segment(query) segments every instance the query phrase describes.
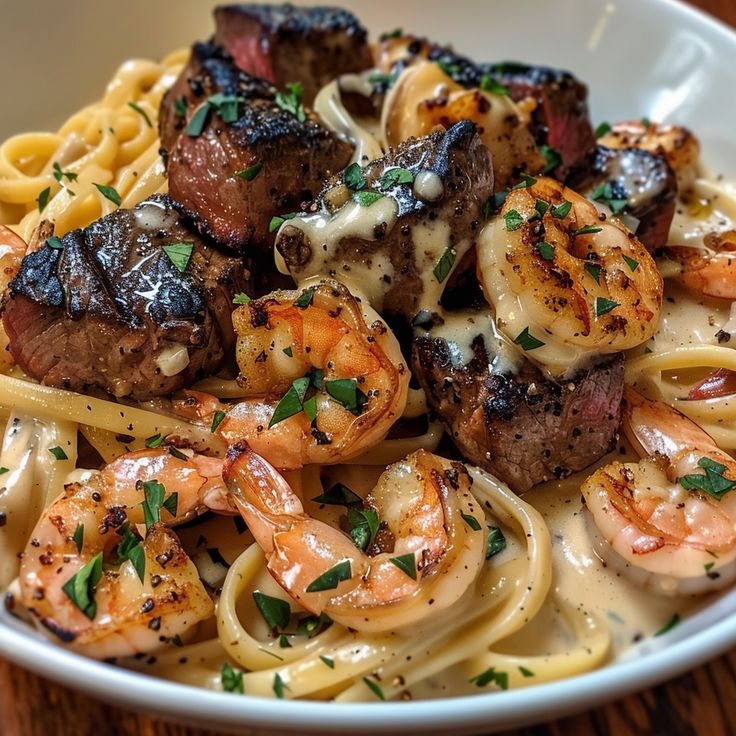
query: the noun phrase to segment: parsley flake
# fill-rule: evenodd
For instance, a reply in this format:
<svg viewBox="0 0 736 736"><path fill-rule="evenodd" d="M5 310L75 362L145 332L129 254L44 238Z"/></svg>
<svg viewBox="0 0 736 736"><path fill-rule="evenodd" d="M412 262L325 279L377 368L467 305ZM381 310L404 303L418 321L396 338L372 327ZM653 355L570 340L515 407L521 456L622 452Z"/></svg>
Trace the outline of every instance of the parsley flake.
<svg viewBox="0 0 736 736"><path fill-rule="evenodd" d="M596 282L596 283L600 283L601 266L597 264L586 262L584 266L585 271L589 273Z"/></svg>
<svg viewBox="0 0 736 736"><path fill-rule="evenodd" d="M218 428L226 416L226 412L221 410L217 410L214 414L210 429L211 433L215 433Z"/></svg>
<svg viewBox="0 0 736 736"><path fill-rule="evenodd" d="M258 609L266 623L271 630L284 629L288 626L291 616L291 609L289 603L285 600L265 594L259 591L254 591L252 595Z"/></svg>
<svg viewBox="0 0 736 736"><path fill-rule="evenodd" d="M308 593L334 589L338 587L339 583L350 579L352 575L351 565L350 560L343 560L319 576L307 586L306 591Z"/></svg>
<svg viewBox="0 0 736 736"><path fill-rule="evenodd" d="M150 529L154 524L160 521L160 511L164 502L165 492L165 486L156 480L150 480L142 483L144 495L144 500L141 504L144 512L144 518L146 529Z"/></svg>
<svg viewBox="0 0 736 736"><path fill-rule="evenodd" d="M499 553L506 549L507 543L502 531L499 527L488 527L489 531L486 546L485 558L489 559Z"/></svg>
<svg viewBox="0 0 736 736"><path fill-rule="evenodd" d="M303 408L303 404L310 382L309 377L303 377L294 380L291 386L279 402L274 411L268 425L269 429L280 422L301 412Z"/></svg>
<svg viewBox="0 0 736 736"><path fill-rule="evenodd" d="M602 231L602 228L594 226L585 226L573 232L573 237L581 235L598 233Z"/></svg>
<svg viewBox="0 0 736 736"><path fill-rule="evenodd" d="M163 444L164 440L163 436L159 433L149 437L145 441L145 446L150 449L154 449L159 447Z"/></svg>
<svg viewBox="0 0 736 736"><path fill-rule="evenodd" d="M536 349L545 345L546 344L529 333L529 327L525 327L523 331L512 341L526 351L530 351Z"/></svg>
<svg viewBox="0 0 736 736"><path fill-rule="evenodd" d="M117 206L121 206L121 198L119 194L114 187L110 186L101 185L93 182L94 185L103 196Z"/></svg>
<svg viewBox="0 0 736 736"><path fill-rule="evenodd" d="M83 547L84 531L84 524L78 523L75 529L75 531L72 537L78 552L81 553Z"/></svg>
<svg viewBox="0 0 736 736"><path fill-rule="evenodd" d="M54 178L55 178L57 182L62 183L62 179L66 177L69 182L77 181L79 175L70 171L63 171L60 166L58 162L54 162L52 166Z"/></svg>
<svg viewBox="0 0 736 736"><path fill-rule="evenodd" d="M701 490L719 501L727 493L736 487L736 481L727 478L723 475L728 470L726 466L707 457L703 457L698 460L698 466L705 470L705 474L690 474L678 478L677 482L687 490Z"/></svg>
<svg viewBox="0 0 736 736"><path fill-rule="evenodd" d="M234 173L234 175L248 182L253 181L263 168L264 164L262 162L258 162L240 171Z"/></svg>
<svg viewBox="0 0 736 736"><path fill-rule="evenodd" d="M503 690L508 690L508 673L504 672L496 672L493 666L482 673L474 677L470 678L469 682L473 683L478 687L484 687L492 683Z"/></svg>
<svg viewBox="0 0 736 736"><path fill-rule="evenodd" d="M320 655L320 659L325 665L331 669L334 669L335 665L334 660L326 656L322 655Z"/></svg>
<svg viewBox="0 0 736 736"><path fill-rule="evenodd" d="M209 104L205 102L197 109L187 125L186 132L189 137L198 137L204 129L210 116L211 108Z"/></svg>
<svg viewBox="0 0 736 736"><path fill-rule="evenodd" d="M569 213L572 207L572 203L566 200L561 203L557 205L552 205L550 212L551 216L557 219L564 219Z"/></svg>
<svg viewBox="0 0 736 736"><path fill-rule="evenodd" d="M383 175L381 179L381 187L382 191L387 191L398 185L405 184L411 184L414 180L414 175L407 169L401 167L397 167L388 170Z"/></svg>
<svg viewBox="0 0 736 736"><path fill-rule="evenodd" d="M279 229L284 222L291 219L295 218L298 214L294 212L295 213L288 213L283 215L277 216L273 216L269 224L269 233L272 233Z"/></svg>
<svg viewBox="0 0 736 736"><path fill-rule="evenodd" d="M413 580L417 580L416 560L413 552L396 557L393 557L388 560Z"/></svg>
<svg viewBox="0 0 736 736"><path fill-rule="evenodd" d="M352 198L362 207L369 207L378 200L384 197L383 193L365 190L353 193Z"/></svg>
<svg viewBox="0 0 736 736"><path fill-rule="evenodd" d="M251 299L246 293L237 293L233 299L233 303L239 305L246 305L250 303Z"/></svg>
<svg viewBox="0 0 736 736"><path fill-rule="evenodd" d="M314 502L327 505L338 505L347 506L358 503L362 503L362 499L347 486L338 482L326 491L312 499Z"/></svg>
<svg viewBox="0 0 736 736"><path fill-rule="evenodd" d="M543 174L549 174L555 169L563 163L562 157L560 151L557 149L549 146L545 144L540 147L540 152L545 160L545 166L543 170Z"/></svg>
<svg viewBox="0 0 736 736"><path fill-rule="evenodd" d="M185 117L187 110L186 101L184 97L178 97L175 102L175 114L179 117Z"/></svg>
<svg viewBox="0 0 736 736"><path fill-rule="evenodd" d="M659 630L653 636L661 636L667 633L673 629L676 625L680 623L681 619L678 613L675 613L667 623Z"/></svg>
<svg viewBox="0 0 736 736"><path fill-rule="evenodd" d="M541 258L545 260L550 261L554 260L554 254L555 250L554 246L545 242L539 242L534 245Z"/></svg>
<svg viewBox="0 0 736 736"><path fill-rule="evenodd" d="M56 236L52 236L47 239L47 245L53 249L58 250L64 250L64 244L62 240Z"/></svg>
<svg viewBox="0 0 736 736"><path fill-rule="evenodd" d="M349 509L347 515L347 519L349 526L349 533L352 539L358 548L364 551L372 544L379 529L379 519L376 511L372 509L357 510L355 509Z"/></svg>
<svg viewBox="0 0 736 736"><path fill-rule="evenodd" d="M131 530L129 523L127 521L118 532L121 536L121 539L117 546L116 551L117 558L115 562L119 565L128 560L131 562L141 582L144 582L145 568L145 553L139 536Z"/></svg>
<svg viewBox="0 0 736 736"><path fill-rule="evenodd" d="M38 206L39 213L43 212L47 205L49 200L51 191L50 186L41 191L35 201L37 202Z"/></svg>
<svg viewBox="0 0 736 736"><path fill-rule="evenodd" d="M522 666L519 666L518 669L522 676L526 678L532 677L536 676L534 672Z"/></svg>
<svg viewBox="0 0 736 736"><path fill-rule="evenodd" d="M80 611L91 620L95 618L97 608L94 599L95 589L102 576L102 552L100 552L86 564L61 587L63 591Z"/></svg>
<svg viewBox="0 0 736 736"><path fill-rule="evenodd" d="M461 516L467 525L474 531L480 531L482 527L480 523L477 518L469 514L461 512Z"/></svg>
<svg viewBox="0 0 736 736"><path fill-rule="evenodd" d="M316 287L310 287L301 293L293 303L294 306L304 309L312 304Z"/></svg>
<svg viewBox="0 0 736 736"><path fill-rule="evenodd" d="M433 273L438 283L443 283L451 271L456 259L457 253L455 249L450 246L448 246L434 267Z"/></svg>
<svg viewBox="0 0 736 736"><path fill-rule="evenodd" d="M354 162L345 169L343 173L343 179L346 186L353 191L358 191L364 189L366 185L366 182L363 176L363 168L356 162Z"/></svg>
<svg viewBox="0 0 736 736"><path fill-rule="evenodd" d="M623 259L628 266L632 272L636 271L639 266L639 262L632 258L626 255L622 255Z"/></svg>
<svg viewBox="0 0 736 736"><path fill-rule="evenodd" d="M503 216L505 222L507 231L514 231L519 229L525 221L523 217L517 210L513 209L506 212Z"/></svg>
<svg viewBox="0 0 736 736"><path fill-rule="evenodd" d="M604 136L608 133L612 131L612 126L607 122L601 122L596 128L594 134L597 140L598 139Z"/></svg>
<svg viewBox="0 0 736 736"><path fill-rule="evenodd" d="M134 102L128 102L128 106L141 116L145 121L148 127L150 128L154 127L148 115L144 109Z"/></svg>
<svg viewBox="0 0 736 736"><path fill-rule="evenodd" d="M303 106L301 102L301 97L303 93L303 87L299 82L285 84L287 92L277 92L275 99L276 104L282 109L290 113L295 116L300 123L306 121L306 114Z"/></svg>
<svg viewBox="0 0 736 736"><path fill-rule="evenodd" d="M325 389L332 399L356 416L361 414L364 406L368 401L368 397L359 388L355 379L337 379L324 382Z"/></svg>
<svg viewBox="0 0 736 736"><path fill-rule="evenodd" d="M174 267L181 273L185 273L190 260L194 246L194 242L182 242L163 245L163 249Z"/></svg>
<svg viewBox="0 0 736 736"><path fill-rule="evenodd" d="M480 79L479 87L482 91L497 95L510 96L510 90L505 86L496 80L487 73L483 73Z"/></svg>
<svg viewBox="0 0 736 736"><path fill-rule="evenodd" d="M49 452L58 460L67 460L68 457L64 450L59 446L54 446L56 447L49 448Z"/></svg>
<svg viewBox="0 0 736 736"><path fill-rule="evenodd" d="M530 187L537 183L537 179L527 174L523 173L519 177L523 180L512 187L511 188L512 190L516 190Z"/></svg>
<svg viewBox="0 0 736 736"><path fill-rule="evenodd" d="M279 673L276 673L274 677L272 688L277 698L282 699L284 698L284 689L290 689L283 681Z"/></svg>
<svg viewBox="0 0 736 736"><path fill-rule="evenodd" d="M236 671L228 662L224 662L222 667L221 676L221 681L222 687L225 692L236 692L244 695L243 671Z"/></svg>
<svg viewBox="0 0 736 736"><path fill-rule="evenodd" d="M380 700L384 701L386 700L385 695L379 685L375 682L366 677L363 677L363 681L366 685Z"/></svg>
<svg viewBox="0 0 736 736"><path fill-rule="evenodd" d="M621 304L617 302L603 297L596 297L595 304L595 314L597 318L610 312Z"/></svg>

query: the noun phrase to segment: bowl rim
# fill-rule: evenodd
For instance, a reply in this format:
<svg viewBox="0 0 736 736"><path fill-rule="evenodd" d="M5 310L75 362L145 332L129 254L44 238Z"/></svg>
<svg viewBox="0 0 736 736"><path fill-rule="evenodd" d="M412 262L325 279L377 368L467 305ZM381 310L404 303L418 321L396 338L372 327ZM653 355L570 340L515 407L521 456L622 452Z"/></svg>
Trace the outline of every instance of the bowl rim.
<svg viewBox="0 0 736 736"><path fill-rule="evenodd" d="M658 684L695 667L736 645L736 612L696 633L668 644L669 634L662 638L663 648L606 665L602 668L562 680L506 691L415 701L341 703L292 699L284 712L271 698L250 695L245 698L167 680L84 657L44 639L6 612L0 612L0 655L25 669L69 687L86 692L118 706L167 714L200 722L205 714L213 726L277 728L282 732L344 733L347 714L352 722L379 734L398 729L405 733L442 729L495 728L526 725L552 717L559 718ZM660 12L674 13L682 23L690 23L689 29L715 37L736 49L736 31L721 21L682 0L646 0ZM639 0L618 0L621 4L635 8Z"/></svg>

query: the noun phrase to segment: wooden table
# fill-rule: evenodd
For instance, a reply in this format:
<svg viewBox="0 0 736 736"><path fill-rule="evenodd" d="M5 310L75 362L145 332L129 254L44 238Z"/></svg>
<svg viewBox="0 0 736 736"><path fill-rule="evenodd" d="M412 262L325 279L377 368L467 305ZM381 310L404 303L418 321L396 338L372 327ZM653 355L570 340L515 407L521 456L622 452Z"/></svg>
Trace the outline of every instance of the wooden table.
<svg viewBox="0 0 736 736"><path fill-rule="evenodd" d="M664 685L590 712L542 726L515 731L506 736L600 736L731 736L736 733L736 650L727 655ZM197 730L175 725L144 715L104 705L86 696L49 682L0 659L0 736L133 736L216 736L214 732ZM694 4L736 27L736 0L692 0Z"/></svg>

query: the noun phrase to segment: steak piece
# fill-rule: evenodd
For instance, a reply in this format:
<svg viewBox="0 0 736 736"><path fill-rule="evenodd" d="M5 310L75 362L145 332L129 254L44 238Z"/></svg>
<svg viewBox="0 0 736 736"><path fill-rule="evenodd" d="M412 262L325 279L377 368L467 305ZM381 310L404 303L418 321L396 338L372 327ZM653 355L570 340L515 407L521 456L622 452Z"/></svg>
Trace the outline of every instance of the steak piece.
<svg viewBox="0 0 736 736"><path fill-rule="evenodd" d="M291 274L298 281L319 274L335 277L366 295L377 310L406 324L436 309L446 282L454 267L472 247L483 218L483 206L493 191L493 171L489 154L473 122L461 121L445 131L436 131L425 137L409 139L385 156L370 162L361 170L356 166L329 181L308 214L286 221L279 233L276 246Z"/></svg>
<svg viewBox="0 0 736 736"><path fill-rule="evenodd" d="M320 88L341 74L362 72L372 66L372 59L366 31L353 14L344 9L322 6L313 7L261 4L219 6L215 11L215 42L227 49L241 69L274 84L282 90L288 82L300 82L303 86L305 103L311 104Z"/></svg>
<svg viewBox="0 0 736 736"><path fill-rule="evenodd" d="M587 467L612 449L615 442L623 390L623 358L619 354L578 372L561 384L551 381L524 356L495 333L490 311L447 315L448 322L415 337L412 351L413 373L426 393L428 403L444 422L452 439L466 459L487 470L508 484L513 491L521 493L546 480L563 477Z"/></svg>
<svg viewBox="0 0 736 736"><path fill-rule="evenodd" d="M587 87L569 72L556 69L509 62L489 64L479 64L453 51L450 47L412 36L400 36L386 39L379 44L377 51L377 64L382 70L395 76L419 57L435 61L460 85L470 88L478 87L487 80L497 82L507 89L515 103L530 97L536 101L537 107L532 114L532 128L537 144L555 149L559 157L550 152L548 173L562 181L571 169L586 166L593 158L596 142L587 107Z"/></svg>
<svg viewBox="0 0 736 736"><path fill-rule="evenodd" d="M587 106L588 88L569 72L552 68L505 62L499 64L481 65L480 70L508 89L512 98L516 101L529 97L535 98L538 106L533 115L533 127L538 144L548 146L559 154L560 162L546 172L562 181L571 169L583 167L592 160L595 152L596 141Z"/></svg>
<svg viewBox="0 0 736 736"><path fill-rule="evenodd" d="M250 244L269 250L275 237L268 230L273 216L296 210L319 192L325 179L348 164L354 147L319 124L315 115L304 108L293 90L285 97L241 71L226 76L220 60L211 61L219 76L215 77L204 65L200 75L193 78L202 91L199 105L190 113L188 126L178 137L168 160L169 192L185 214L193 219L201 231L224 245L241 252ZM224 90L213 96L203 96L212 89ZM223 78L228 79L225 86L217 87ZM201 124L194 126L198 115Z"/></svg>
<svg viewBox="0 0 736 736"><path fill-rule="evenodd" d="M165 161L179 136L186 126L190 114L201 102L218 93L229 96L238 96L245 99L258 98L273 100L275 95L274 87L266 81L242 72L234 64L231 56L223 49L211 43L195 43L192 47L188 62L174 83L162 98L159 115L159 133L163 157Z"/></svg>
<svg viewBox="0 0 736 736"><path fill-rule="evenodd" d="M605 204L613 203L614 209L628 214L639 221L638 226L628 225L641 242L652 252L666 244L675 209L678 187L676 177L665 158L640 148L609 148L598 144L593 164L570 177L568 184L583 195Z"/></svg>
<svg viewBox="0 0 736 736"><path fill-rule="evenodd" d="M118 397L145 399L170 393L216 371L234 350L235 339L230 318L234 293L247 290L248 275L239 259L223 255L183 223L168 196L156 194L130 210L119 209L82 230L71 231L60 242L55 238L25 257L5 299L2 319L13 357L27 374L47 385L82 391L98 387ZM179 249L165 251L163 246L179 244Z"/></svg>

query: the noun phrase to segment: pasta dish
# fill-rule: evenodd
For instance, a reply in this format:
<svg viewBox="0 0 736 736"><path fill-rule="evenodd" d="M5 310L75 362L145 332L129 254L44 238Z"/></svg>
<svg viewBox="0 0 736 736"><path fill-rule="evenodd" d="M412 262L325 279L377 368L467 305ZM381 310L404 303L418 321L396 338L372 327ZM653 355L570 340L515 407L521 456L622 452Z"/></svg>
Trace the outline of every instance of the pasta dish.
<svg viewBox="0 0 736 736"><path fill-rule="evenodd" d="M100 100L73 114L56 133L21 133L0 144L0 283L2 298L0 405L4 429L0 461L0 580L9 610L61 647L143 673L209 689L269 697L356 701L408 700L525 687L594 670L646 637L662 636L736 577L736 360L731 336L735 329L736 188L701 163L696 132L654 120L591 123L586 86L571 72L513 62L485 63L398 28L372 40L352 13L336 8L240 4L216 8L214 37L156 61L128 61L119 68Z"/></svg>

